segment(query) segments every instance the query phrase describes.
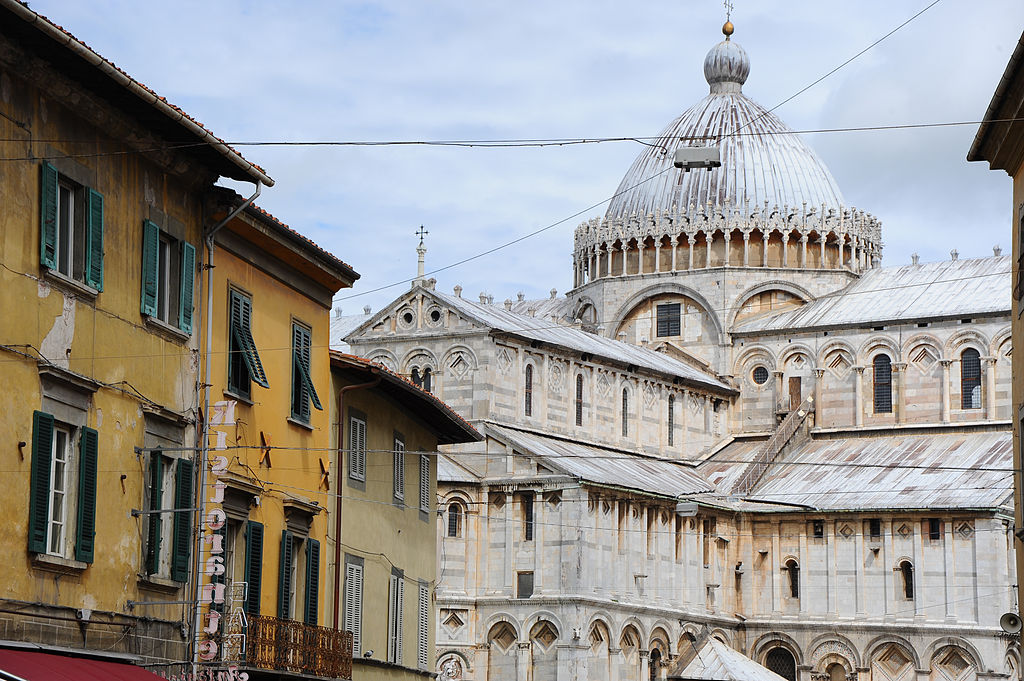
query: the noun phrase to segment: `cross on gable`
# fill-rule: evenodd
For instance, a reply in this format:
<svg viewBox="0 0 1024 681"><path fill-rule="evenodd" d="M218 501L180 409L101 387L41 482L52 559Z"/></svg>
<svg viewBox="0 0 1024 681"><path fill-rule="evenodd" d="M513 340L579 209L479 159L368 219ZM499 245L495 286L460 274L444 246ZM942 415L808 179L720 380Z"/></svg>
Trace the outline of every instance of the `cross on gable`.
<svg viewBox="0 0 1024 681"><path fill-rule="evenodd" d="M421 225L419 229L414 233L420 237L420 243L422 246L424 238L430 232Z"/></svg>

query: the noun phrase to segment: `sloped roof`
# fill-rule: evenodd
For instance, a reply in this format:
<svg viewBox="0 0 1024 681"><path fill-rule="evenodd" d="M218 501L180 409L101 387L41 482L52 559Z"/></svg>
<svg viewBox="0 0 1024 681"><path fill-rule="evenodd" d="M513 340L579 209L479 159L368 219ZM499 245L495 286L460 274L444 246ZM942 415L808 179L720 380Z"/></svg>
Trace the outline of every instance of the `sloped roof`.
<svg viewBox="0 0 1024 681"><path fill-rule="evenodd" d="M870 433L811 440L797 446L769 468L758 484L749 493L748 498L791 505L801 505L823 510L994 509L1007 510L1012 502L1012 432L1007 430L961 429L957 432L929 432L923 429L871 437ZM697 468L723 494L727 494L757 451L759 443L742 442L726 447Z"/></svg>
<svg viewBox="0 0 1024 681"><path fill-rule="evenodd" d="M488 423L484 430L510 443L523 454L541 458L546 466L582 481L670 497L710 492L713 488L688 465L672 460L655 458L609 448L605 448Z"/></svg>
<svg viewBox="0 0 1024 681"><path fill-rule="evenodd" d="M330 349L348 353L350 349L349 345L345 340L346 336L371 318L373 314L353 314L355 315L332 316L330 324L330 340L329 345Z"/></svg>
<svg viewBox="0 0 1024 681"><path fill-rule="evenodd" d="M481 477L444 454L438 454L437 477L438 482L461 483L476 483L480 482Z"/></svg>
<svg viewBox="0 0 1024 681"><path fill-rule="evenodd" d="M967 156L967 161L977 161L988 160L991 168L1004 170L1011 174L1016 171L1021 152L1018 144L1013 143L1014 138L1020 139L1024 132L1024 123L1020 119L1021 110L1024 105L1024 96L1021 89L1024 84L1024 33L1022 33L993 94ZM1003 122L993 122L1003 118Z"/></svg>
<svg viewBox="0 0 1024 681"><path fill-rule="evenodd" d="M519 314L505 309L502 305L483 304L432 290L428 293L451 308L491 329L527 340L547 343L626 365L632 365L680 378L691 384L700 386L721 393L736 393L734 389L711 373L701 371L665 354L643 347L593 334L546 319Z"/></svg>
<svg viewBox="0 0 1024 681"><path fill-rule="evenodd" d="M994 256L983 258L950 260L938 262L868 270L856 281L841 291L824 296L793 310L738 325L734 333L770 331L789 331L800 328L855 326L871 326L907 320L967 317L979 315L1009 314L1011 303L1011 256Z"/></svg>
<svg viewBox="0 0 1024 681"><path fill-rule="evenodd" d="M759 664L715 638L708 638L696 653L692 660L681 670L672 670L667 676L671 679L687 679L713 681L785 681L784 678Z"/></svg>

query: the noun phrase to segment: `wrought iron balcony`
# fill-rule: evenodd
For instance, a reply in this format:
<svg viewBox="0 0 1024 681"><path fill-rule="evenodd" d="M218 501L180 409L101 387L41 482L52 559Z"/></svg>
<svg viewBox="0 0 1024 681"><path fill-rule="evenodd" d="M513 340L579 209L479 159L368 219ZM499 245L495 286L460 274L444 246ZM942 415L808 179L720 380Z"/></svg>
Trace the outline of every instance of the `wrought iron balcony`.
<svg viewBox="0 0 1024 681"><path fill-rule="evenodd" d="M250 615L248 619L248 633L245 649L245 661L248 666L270 670L277 670L338 679L352 679L352 652L353 642L351 632L341 632L323 627L307 625L299 621L283 620L274 617Z"/></svg>

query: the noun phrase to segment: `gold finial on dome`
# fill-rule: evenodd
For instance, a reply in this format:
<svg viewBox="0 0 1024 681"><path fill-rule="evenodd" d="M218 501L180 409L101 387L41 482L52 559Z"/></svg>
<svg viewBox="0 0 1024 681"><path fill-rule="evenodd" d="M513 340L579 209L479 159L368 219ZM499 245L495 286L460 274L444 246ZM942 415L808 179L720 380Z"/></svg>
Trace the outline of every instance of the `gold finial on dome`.
<svg viewBox="0 0 1024 681"><path fill-rule="evenodd" d="M734 24L730 21L726 21L722 28L722 32L726 37L727 41L732 34L733 34L734 30Z"/></svg>
<svg viewBox="0 0 1024 681"><path fill-rule="evenodd" d="M722 31L725 36L727 41L734 32L734 26L731 21L731 12L733 8L732 0L724 0L723 5L726 11L726 21L722 28Z"/></svg>

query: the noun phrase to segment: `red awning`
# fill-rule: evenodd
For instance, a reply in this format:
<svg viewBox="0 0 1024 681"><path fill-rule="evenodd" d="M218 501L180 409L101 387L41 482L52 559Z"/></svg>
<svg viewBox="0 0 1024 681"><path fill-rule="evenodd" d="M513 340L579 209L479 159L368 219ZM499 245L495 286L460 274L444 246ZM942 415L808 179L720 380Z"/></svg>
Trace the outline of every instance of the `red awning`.
<svg viewBox="0 0 1024 681"><path fill-rule="evenodd" d="M165 681L163 678L145 669L133 665L19 649L0 649L0 670L19 677L27 681Z"/></svg>

